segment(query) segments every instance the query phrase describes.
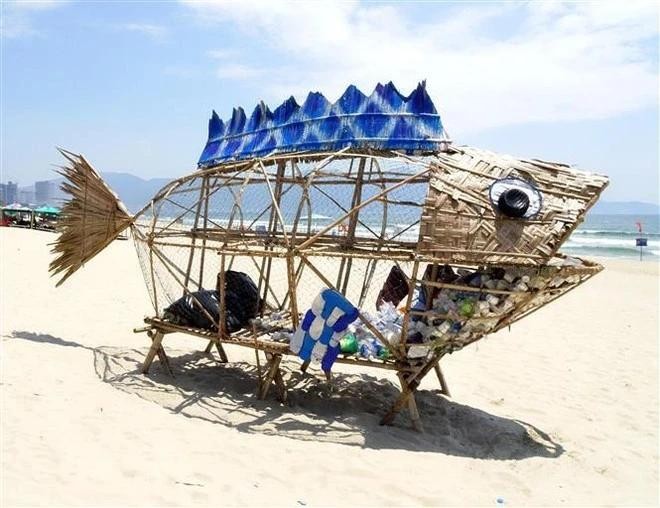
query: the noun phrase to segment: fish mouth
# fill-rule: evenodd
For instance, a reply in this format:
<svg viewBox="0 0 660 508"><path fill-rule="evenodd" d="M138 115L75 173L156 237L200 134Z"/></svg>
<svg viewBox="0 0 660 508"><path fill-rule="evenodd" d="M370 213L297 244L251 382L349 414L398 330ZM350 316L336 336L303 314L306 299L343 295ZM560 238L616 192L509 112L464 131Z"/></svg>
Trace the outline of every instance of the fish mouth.
<svg viewBox="0 0 660 508"><path fill-rule="evenodd" d="M488 334L497 332L539 309L585 282L604 268L597 263L559 254L541 265L529 266L498 264L489 264L474 268L452 265L428 265L420 284L419 299L410 311L411 321L408 337L408 358L425 355L432 350L441 355L457 351Z"/></svg>

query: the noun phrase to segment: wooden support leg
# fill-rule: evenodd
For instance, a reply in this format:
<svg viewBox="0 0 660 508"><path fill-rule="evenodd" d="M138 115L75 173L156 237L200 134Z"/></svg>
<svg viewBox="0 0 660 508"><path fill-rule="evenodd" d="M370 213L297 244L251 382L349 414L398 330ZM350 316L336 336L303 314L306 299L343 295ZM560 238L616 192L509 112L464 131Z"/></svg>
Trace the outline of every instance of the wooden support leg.
<svg viewBox="0 0 660 508"><path fill-rule="evenodd" d="M175 377L173 372L168 358L162 345L157 349L157 354L161 363L171 377Z"/></svg>
<svg viewBox="0 0 660 508"><path fill-rule="evenodd" d="M403 408L407 404L410 411L414 426L416 430L421 430L421 423L414 398L414 393L425 376L437 363L438 359L434 358L417 371L405 373L401 371L398 375L402 385L402 392L390 409L382 418L380 424L385 425L391 424L395 417ZM412 404L408 401L413 400Z"/></svg>
<svg viewBox="0 0 660 508"><path fill-rule="evenodd" d="M286 385L283 378L282 374L281 369L278 368L275 375L275 382L278 389L278 398L282 403L286 403L288 395Z"/></svg>
<svg viewBox="0 0 660 508"><path fill-rule="evenodd" d="M380 424L383 425L390 425L396 416L407 403L408 399L412 392L410 386L406 381L403 385L401 394L399 396L388 412L382 417Z"/></svg>
<svg viewBox="0 0 660 508"><path fill-rule="evenodd" d="M414 391L413 393L412 391L408 398L408 406L409 412L414 430L421 433L424 431L420 416L417 408Z"/></svg>
<svg viewBox="0 0 660 508"><path fill-rule="evenodd" d="M448 397L451 397L451 395L445 378L439 364L439 360L438 363L435 364L434 369L440 383L441 389L441 393Z"/></svg>
<svg viewBox="0 0 660 508"><path fill-rule="evenodd" d="M275 377L279 370L279 367L282 357L280 354L274 354L266 356L268 357L267 371L266 375L260 387L259 394L259 399L263 400L267 395L271 385Z"/></svg>
<svg viewBox="0 0 660 508"><path fill-rule="evenodd" d="M210 340L204 351L206 354L210 354L214 345L216 348L220 357L220 363L228 363L228 357L221 343Z"/></svg>
<svg viewBox="0 0 660 508"><path fill-rule="evenodd" d="M164 334L158 330L152 338L152 344L147 354L144 362L142 366L142 373L147 374L155 356L155 355L159 353L159 349L161 349L161 345L164 335Z"/></svg>
<svg viewBox="0 0 660 508"><path fill-rule="evenodd" d="M398 375L402 389L402 394L407 394L406 401L412 423L414 429L419 432L423 432L423 428L417 407L414 393L416 389L408 383L405 376L400 372Z"/></svg>
<svg viewBox="0 0 660 508"><path fill-rule="evenodd" d="M220 342L216 342L216 347L220 357L222 363L226 363L228 362L228 358L223 346Z"/></svg>

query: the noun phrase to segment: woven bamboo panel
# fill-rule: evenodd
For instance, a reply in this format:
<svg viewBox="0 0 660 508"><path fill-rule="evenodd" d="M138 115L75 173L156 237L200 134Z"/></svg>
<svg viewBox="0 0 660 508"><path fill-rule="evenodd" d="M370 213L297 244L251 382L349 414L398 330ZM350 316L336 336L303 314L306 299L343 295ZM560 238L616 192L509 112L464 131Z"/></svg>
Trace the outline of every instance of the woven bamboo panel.
<svg viewBox="0 0 660 508"><path fill-rule="evenodd" d="M452 148L446 153L438 153L432 163L433 168L421 221L419 252L445 262L541 264L555 254L559 247L584 218L584 214L596 201L608 182L607 177L575 170L565 165L534 160L524 160L467 147ZM541 197L540 211L532 217L515 219L504 216L491 202L489 195L491 184L507 178L514 178L526 181L539 192Z"/></svg>

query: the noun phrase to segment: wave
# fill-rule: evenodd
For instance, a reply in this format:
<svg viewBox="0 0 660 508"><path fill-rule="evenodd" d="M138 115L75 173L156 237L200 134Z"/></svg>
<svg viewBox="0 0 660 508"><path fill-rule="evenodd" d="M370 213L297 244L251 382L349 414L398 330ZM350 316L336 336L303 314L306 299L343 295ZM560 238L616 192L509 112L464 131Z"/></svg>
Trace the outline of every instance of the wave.
<svg viewBox="0 0 660 508"><path fill-rule="evenodd" d="M312 213L311 216L312 221L317 220L321 221L322 220L329 220L334 218L332 217L320 214ZM301 221L307 221L309 217L303 214L302 214L300 218Z"/></svg>
<svg viewBox="0 0 660 508"><path fill-rule="evenodd" d="M623 238L611 236L611 237L602 236L596 237L585 237L572 235L567 241L565 245L571 244L576 245L600 246L603 247L627 247L629 246L636 247L635 238ZM648 239L648 247L655 247L660 248L660 240L652 239Z"/></svg>
<svg viewBox="0 0 660 508"><path fill-rule="evenodd" d="M605 257L630 258L637 258L639 255L639 248L615 247L606 248L590 246L573 246L566 244L559 250L566 254L585 255L589 255ZM660 257L660 250L644 249L643 252L643 256L645 257L654 259Z"/></svg>
<svg viewBox="0 0 660 508"><path fill-rule="evenodd" d="M637 247L633 238L623 238L598 236L598 237L579 236L574 234L567 241L560 250L565 251L570 251L575 253L596 254L605 256L609 256L613 255L618 256L635 256L639 254L639 247ZM660 256L660 241L649 240L647 247L643 249L644 254L649 254L653 256Z"/></svg>
<svg viewBox="0 0 660 508"><path fill-rule="evenodd" d="M651 233L645 232L641 233L634 231L603 230L595 229L578 229L572 233L573 236L619 236L636 238L637 237L660 238L660 233L650 232Z"/></svg>

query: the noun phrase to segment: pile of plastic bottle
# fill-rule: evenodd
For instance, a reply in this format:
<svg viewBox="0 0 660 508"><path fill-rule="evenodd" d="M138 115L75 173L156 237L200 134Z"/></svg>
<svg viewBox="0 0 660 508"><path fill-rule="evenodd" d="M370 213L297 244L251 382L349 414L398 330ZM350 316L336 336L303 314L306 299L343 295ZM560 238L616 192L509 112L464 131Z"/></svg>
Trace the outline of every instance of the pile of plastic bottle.
<svg viewBox="0 0 660 508"><path fill-rule="evenodd" d="M438 289L429 308L425 301L425 293L416 287L413 296L413 310L432 311L428 317L411 316L407 340L408 358L422 358L431 353L433 348L449 340L458 345L475 333L484 334L490 332L505 315L514 309L521 298L533 291L546 287L555 288L567 283L577 282L578 276L554 277L548 281L548 277L540 275L535 268L515 267L501 268L497 267L479 270L452 269L445 266L441 281L456 286L466 286L465 290L445 288ZM391 356L390 350L359 320L349 326L340 343L341 354L347 356L355 355L367 359L377 358L384 360ZM386 338L390 345L395 347L400 343L404 314L389 302L384 302L375 314L363 313L370 323ZM272 338L277 341L288 342L291 332L276 332ZM492 289L508 293L486 293L480 289Z"/></svg>
<svg viewBox="0 0 660 508"><path fill-rule="evenodd" d="M534 280L525 269L512 268L508 269L494 268L487 271L470 271L459 269L450 282L453 285L479 289L484 288L511 292L511 294L496 294L477 291L443 288L438 291L429 307L433 314L428 318L412 320L410 329L412 336L409 341L423 343L445 338L466 339L474 332L485 333L495 326L501 317L513 309L521 294L525 294L536 285L545 284L544 280ZM421 298L414 307L419 310L426 310L426 304ZM409 356L422 354L424 350L418 347L419 351L409 352Z"/></svg>
<svg viewBox="0 0 660 508"><path fill-rule="evenodd" d="M355 355L367 359L376 358L384 360L390 357L390 351L362 322L358 321L350 325L345 336L340 341L341 353L348 356ZM396 346L400 341L403 316L390 302L384 302L375 314L364 313L366 318L385 338L391 345Z"/></svg>

